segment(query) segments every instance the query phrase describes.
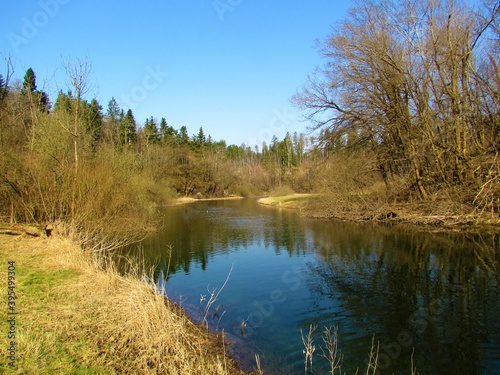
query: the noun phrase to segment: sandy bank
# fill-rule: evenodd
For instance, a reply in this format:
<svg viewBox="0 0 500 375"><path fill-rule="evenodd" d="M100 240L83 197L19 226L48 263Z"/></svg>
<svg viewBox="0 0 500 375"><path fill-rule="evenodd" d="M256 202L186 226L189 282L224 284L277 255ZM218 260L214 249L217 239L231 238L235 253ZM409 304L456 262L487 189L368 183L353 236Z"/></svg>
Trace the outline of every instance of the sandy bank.
<svg viewBox="0 0 500 375"><path fill-rule="evenodd" d="M227 196L229 197L213 198L201 198L183 197L177 198L171 201L169 205L177 205L191 203L199 201L214 201L229 200L233 200L244 199L244 197L238 196Z"/></svg>

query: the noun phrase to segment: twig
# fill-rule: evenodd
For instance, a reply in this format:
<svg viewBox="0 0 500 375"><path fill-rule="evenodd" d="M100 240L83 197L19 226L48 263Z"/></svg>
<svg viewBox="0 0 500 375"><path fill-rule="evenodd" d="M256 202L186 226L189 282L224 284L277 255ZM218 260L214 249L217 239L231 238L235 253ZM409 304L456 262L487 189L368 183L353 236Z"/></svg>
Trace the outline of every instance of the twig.
<svg viewBox="0 0 500 375"><path fill-rule="evenodd" d="M326 347L326 353L324 348L320 346L322 352L321 356L325 358L329 362L330 366L330 374L334 375L337 368L341 374L341 369L340 371L343 356L337 357L338 353L338 329L335 325L334 327L330 326L331 327L325 327L323 338L323 341Z"/></svg>
<svg viewBox="0 0 500 375"><path fill-rule="evenodd" d="M303 333L301 328L301 336L304 347L303 353L305 357L305 361L304 365L305 365L304 373L307 374L308 364L309 362L310 364L310 368L312 372L313 364L313 355L315 351L315 347L313 344L314 340L313 340L312 336L317 327L311 324L309 328L309 331L306 337L304 337Z"/></svg>
<svg viewBox="0 0 500 375"><path fill-rule="evenodd" d="M203 320L203 322L206 326L208 329L208 324L207 317L211 307L217 300L219 295L226 285L229 279L232 272L234 265L234 261L231 266L230 270L223 284L219 290L217 292L217 288L214 287L211 291L209 288L209 286L207 286L207 290L210 295L210 297L205 308L205 312Z"/></svg>

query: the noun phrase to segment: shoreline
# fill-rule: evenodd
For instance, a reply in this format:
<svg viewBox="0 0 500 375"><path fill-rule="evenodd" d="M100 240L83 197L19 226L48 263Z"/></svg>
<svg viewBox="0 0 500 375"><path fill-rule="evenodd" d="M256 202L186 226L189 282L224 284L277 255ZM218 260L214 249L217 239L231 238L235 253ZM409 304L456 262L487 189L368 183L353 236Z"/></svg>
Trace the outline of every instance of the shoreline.
<svg viewBox="0 0 500 375"><path fill-rule="evenodd" d="M472 207L465 207L463 211L468 213L462 213L448 210L442 211L433 206L433 202L398 204L383 204L378 207L374 207L334 206L328 208L321 200L322 196L318 194L293 194L284 196L260 198L257 203L268 206L298 210L302 216L319 219L358 222L368 222L386 224L402 224L418 226L424 230L435 232L459 231L464 232L500 232L500 217L489 214L474 214Z"/></svg>
<svg viewBox="0 0 500 375"><path fill-rule="evenodd" d="M203 198L182 197L176 198L171 201L167 206L173 206L191 203L201 201L217 201L234 200L245 199L244 197L240 196L229 196L225 197Z"/></svg>
<svg viewBox="0 0 500 375"><path fill-rule="evenodd" d="M279 196L271 196L260 198L257 202L262 205L287 208L296 209L300 210L309 199L315 198L319 195L308 193L297 193L293 194Z"/></svg>
<svg viewBox="0 0 500 375"><path fill-rule="evenodd" d="M15 340L16 354L15 367L0 362L0 373L92 373L109 374L118 373L133 374L137 373L148 374L164 373L175 374L197 373L212 374L245 374L229 353L228 341L223 338L221 333L211 333L191 319L188 314L150 283L139 269L132 269L127 275L121 275L105 256L83 250L68 238L56 235L49 237L32 237L27 234L9 235L0 235L0 260L4 266L0 270L0 277L7 279L7 262L14 262L16 283L16 335ZM5 318L0 324L1 332L9 332L8 322ZM0 338L1 347L8 348L7 333Z"/></svg>

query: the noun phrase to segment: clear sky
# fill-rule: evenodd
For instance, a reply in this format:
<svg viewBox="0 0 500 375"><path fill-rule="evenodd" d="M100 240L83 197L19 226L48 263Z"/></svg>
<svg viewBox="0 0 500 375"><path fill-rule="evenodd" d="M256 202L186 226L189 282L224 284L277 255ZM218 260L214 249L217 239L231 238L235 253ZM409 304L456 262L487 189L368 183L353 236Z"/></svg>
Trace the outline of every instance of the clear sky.
<svg viewBox="0 0 500 375"><path fill-rule="evenodd" d="M11 54L15 67L15 77L22 79L27 68L32 67L37 77L38 88L47 91L53 101L59 89L68 90L63 61L87 58L92 64L93 73L90 80L94 87L85 99L97 98L105 110L110 99L114 96L123 109L131 108L140 126L150 115L158 119L164 117L176 130L185 124L191 136L201 127L216 140L224 139L230 144L260 145L275 135L281 140L288 131L305 131L307 125L289 100L317 65L321 65L321 58L315 46L315 39L323 40L331 31L332 24L345 16L350 1L326 0L169 0L116 1L95 0L24 0L20 1L2 1L0 5L0 54ZM0 73L5 74L5 64L0 61Z"/></svg>

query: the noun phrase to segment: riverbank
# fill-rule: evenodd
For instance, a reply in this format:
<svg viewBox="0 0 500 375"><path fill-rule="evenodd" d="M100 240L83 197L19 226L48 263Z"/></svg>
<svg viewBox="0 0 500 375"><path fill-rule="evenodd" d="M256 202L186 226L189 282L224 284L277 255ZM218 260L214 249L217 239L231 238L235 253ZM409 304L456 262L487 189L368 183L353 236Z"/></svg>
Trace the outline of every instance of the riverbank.
<svg viewBox="0 0 500 375"><path fill-rule="evenodd" d="M3 318L0 324L0 372L7 374L40 373L130 374L244 374L227 355L227 345L221 335L209 334L204 327L197 326L175 305L168 300L135 271L126 276L120 275L109 263L105 270L95 255L83 251L66 237L31 237L25 234L16 236L10 235L0 235L0 279L5 280L12 276L9 292L17 297L9 307L11 321ZM7 296L7 284L3 284L5 296Z"/></svg>
<svg viewBox="0 0 500 375"><path fill-rule="evenodd" d="M296 194L292 194L281 196L271 196L258 199L258 203L264 205L280 207L296 209L300 209L306 207L308 201L317 197L317 194Z"/></svg>
<svg viewBox="0 0 500 375"><path fill-rule="evenodd" d="M244 199L244 197L240 196L226 196L228 197L212 198L201 198L183 197L177 198L171 201L168 205L172 206L177 205L178 205L200 201L212 201L231 200L235 200Z"/></svg>
<svg viewBox="0 0 500 375"><path fill-rule="evenodd" d="M258 200L260 204L299 210L303 216L324 219L334 219L346 221L363 222L369 221L398 224L411 224L421 226L433 231L445 230L460 231L485 231L500 232L500 216L495 214L474 211L474 208L463 205L459 207L449 202L442 201L438 202L424 202L400 204L372 204L368 203L360 204L332 203L329 198L318 194L292 194L283 196L262 198Z"/></svg>

